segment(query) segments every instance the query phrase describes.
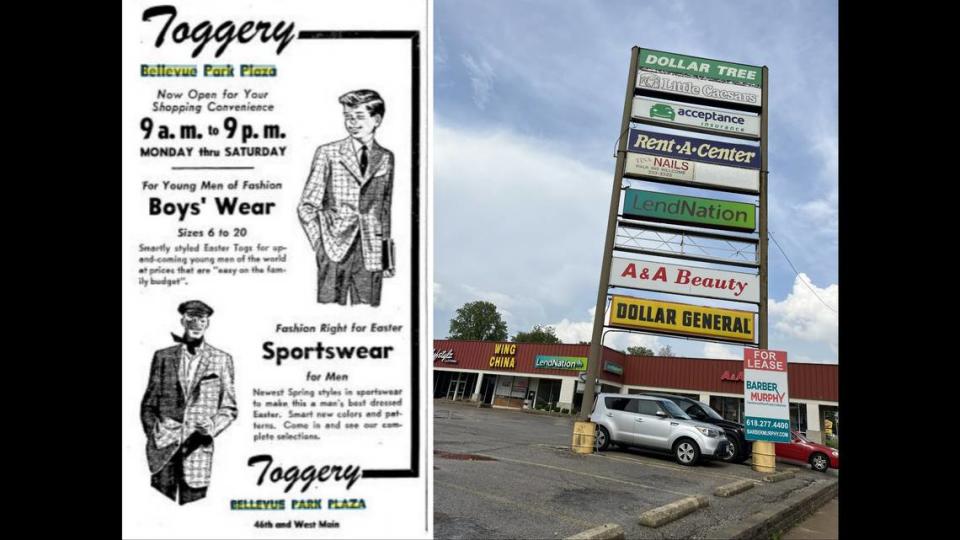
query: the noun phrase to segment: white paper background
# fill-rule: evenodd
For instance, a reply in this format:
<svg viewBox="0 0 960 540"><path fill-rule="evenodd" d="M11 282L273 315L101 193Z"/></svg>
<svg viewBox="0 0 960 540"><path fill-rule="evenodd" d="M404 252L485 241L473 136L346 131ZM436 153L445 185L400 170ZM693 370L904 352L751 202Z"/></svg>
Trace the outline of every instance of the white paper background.
<svg viewBox="0 0 960 540"><path fill-rule="evenodd" d="M124 3L123 99L123 536L133 538L371 537L398 538L428 537L432 524L429 484L431 466L426 376L430 350L431 255L428 199L420 201L421 230L410 230L411 180L410 40L295 40L278 56L275 42L232 43L218 59L212 55L219 45L212 41L197 58L190 58L193 43L153 45L166 16L143 23L142 10L160 2ZM381 307L343 306L316 303L316 264L295 212L316 146L346 137L338 95L359 88L375 88L384 98L387 111L376 140L395 154L392 233L397 245L397 275L384 281ZM170 332L181 333L177 304L197 297L215 308L206 337L209 343L234 355L239 418L217 438L210 488L205 499L181 507L152 488L144 450L145 438L139 420L139 404L145 388L153 352L171 345ZM305 382L306 371L323 374L330 370L350 375L350 388L404 387L405 429L389 435L334 434L319 442L253 443L252 392L253 387L321 388L341 385ZM185 287L139 287L135 278L138 243L175 243L178 227L194 229L246 227L250 234L240 242L288 245L287 274L223 278L193 277ZM334 2L234 2L174 3L179 12L173 24L254 20L294 22L296 30L420 30L421 73L432 69L428 6L424 0ZM277 465L363 464L364 468L407 469L410 461L410 280L419 278L421 397L420 478L403 479L361 479L348 491L342 483L317 482L304 494L298 488L283 494L284 484L255 485L262 466L247 467L249 456L269 452ZM230 114L245 124L279 123L288 138L259 145L287 145L286 156L273 158L200 158L138 158L140 146L166 145L155 139L143 142L139 122L144 115L173 126L183 123L218 124ZM148 112L158 89L220 91L224 88L269 91L276 111L173 115ZM287 360L281 368L261 357L264 340L288 346L313 346L319 339L326 345L394 345L392 360ZM368 509L347 511L230 511L230 499L287 499L334 498L364 498ZM160 190L146 194L141 188L141 180L266 180L283 183L283 190L176 193ZM363 334L277 334L272 331L276 323L319 325L323 323L404 324L403 333ZM202 64L262 63L278 66L277 78L203 78ZM219 216L211 200L218 195L277 202L271 216ZM148 216L148 195L185 203L206 196L209 202L200 215L178 222L176 216ZM141 63L196 64L202 73L197 78L140 78ZM258 519L281 521L292 519L340 521L340 529L256 529L251 526ZM427 130L430 98L421 101L420 190L429 195ZM170 171L172 165L254 165L254 171ZM420 276L411 275L410 245L420 236ZM421 94L429 96L431 89L426 75L420 81ZM209 147L223 147L224 138L204 139Z"/></svg>

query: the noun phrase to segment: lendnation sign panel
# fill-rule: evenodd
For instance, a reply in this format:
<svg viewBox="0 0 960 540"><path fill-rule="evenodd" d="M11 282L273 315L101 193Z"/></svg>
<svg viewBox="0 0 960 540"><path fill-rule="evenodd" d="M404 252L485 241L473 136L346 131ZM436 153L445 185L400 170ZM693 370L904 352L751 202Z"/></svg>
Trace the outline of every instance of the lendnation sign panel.
<svg viewBox="0 0 960 540"><path fill-rule="evenodd" d="M737 301L759 303L758 275L744 273L652 262L636 259L612 257L609 284L613 286L677 294L681 294Z"/></svg>
<svg viewBox="0 0 960 540"><path fill-rule="evenodd" d="M614 295L611 302L610 325L628 329L636 329L745 342L754 342L755 328L753 312L734 310L636 298Z"/></svg>
<svg viewBox="0 0 960 540"><path fill-rule="evenodd" d="M645 90L649 91L660 92L682 96L708 99L713 101L744 105L748 105L752 108L759 108L762 102L761 98L762 90L758 87L748 86L724 82L699 79L687 76L668 73L649 71L645 67L638 70L636 86L641 92Z"/></svg>
<svg viewBox="0 0 960 540"><path fill-rule="evenodd" d="M623 216L630 218L650 220L663 222L748 232L754 231L756 227L756 209L753 204L656 192L627 189L623 206Z"/></svg>
<svg viewBox="0 0 960 540"><path fill-rule="evenodd" d="M760 137L760 116L741 112L711 109L635 96L632 107L631 118L638 120L651 120L673 125L694 127L724 135L736 134Z"/></svg>
<svg viewBox="0 0 960 540"><path fill-rule="evenodd" d="M698 57L683 55L648 49L640 49L638 63L639 67L669 72L678 74L748 85L758 87L762 86L762 67L753 66Z"/></svg>
<svg viewBox="0 0 960 540"><path fill-rule="evenodd" d="M728 143L654 132L631 128L627 151L636 152L727 166L738 167L758 170L760 166L760 147L754 146Z"/></svg>
<svg viewBox="0 0 960 540"><path fill-rule="evenodd" d="M788 442L792 440L790 433L790 419L788 389L787 352L748 348L744 350L744 391L746 439L755 441Z"/></svg>
<svg viewBox="0 0 960 540"><path fill-rule="evenodd" d="M588 358L584 357L552 356L546 355L537 355L534 367L542 369L555 369L564 370L585 371L586 369Z"/></svg>

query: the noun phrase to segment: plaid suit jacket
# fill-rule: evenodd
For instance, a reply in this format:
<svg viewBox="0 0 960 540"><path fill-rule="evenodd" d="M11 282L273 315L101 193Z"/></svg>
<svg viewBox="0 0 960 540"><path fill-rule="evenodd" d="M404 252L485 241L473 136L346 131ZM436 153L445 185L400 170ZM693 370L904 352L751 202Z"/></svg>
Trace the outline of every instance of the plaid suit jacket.
<svg viewBox="0 0 960 540"><path fill-rule="evenodd" d="M196 423L208 418L213 424L212 436L216 436L230 425L237 416L237 409L234 385L234 369L231 355L204 342L199 349L200 356L196 374L189 388L184 388L179 377L180 364L183 360L183 344L156 351L151 366L149 383L141 404L141 421L147 438L146 451L151 473L156 473L167 464L178 448L182 448L184 479L189 486L196 488L209 486L213 452L213 439L200 437L197 433L186 433L182 425L188 421Z"/></svg>
<svg viewBox="0 0 960 540"><path fill-rule="evenodd" d="M380 271L384 270L382 257L383 241L390 238L391 212L394 160L393 153L374 142L370 145L367 172L362 176L350 137L318 147L314 156L310 173L298 207L298 212L303 228L314 251L322 249L333 262L343 262L356 236L360 235L365 270Z"/></svg>

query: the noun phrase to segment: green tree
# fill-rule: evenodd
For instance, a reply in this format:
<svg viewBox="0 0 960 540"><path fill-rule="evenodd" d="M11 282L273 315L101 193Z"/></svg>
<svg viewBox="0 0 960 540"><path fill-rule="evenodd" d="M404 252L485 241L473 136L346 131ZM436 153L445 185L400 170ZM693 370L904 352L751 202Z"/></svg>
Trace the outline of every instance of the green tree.
<svg viewBox="0 0 960 540"><path fill-rule="evenodd" d="M674 357L676 356L673 352L671 347L668 345L666 345L659 350L658 355L664 357Z"/></svg>
<svg viewBox="0 0 960 540"><path fill-rule="evenodd" d="M642 346L628 346L626 352L631 355L650 356L654 356L655 354L653 350Z"/></svg>
<svg viewBox="0 0 960 540"><path fill-rule="evenodd" d="M519 332L513 337L512 341L518 343L536 343L557 344L562 342L556 335L554 327L550 326L543 326L538 324L529 332Z"/></svg>
<svg viewBox="0 0 960 540"><path fill-rule="evenodd" d="M507 327L496 307L493 303L484 301L468 302L456 311L456 317L450 320L449 339L505 341L508 336Z"/></svg>

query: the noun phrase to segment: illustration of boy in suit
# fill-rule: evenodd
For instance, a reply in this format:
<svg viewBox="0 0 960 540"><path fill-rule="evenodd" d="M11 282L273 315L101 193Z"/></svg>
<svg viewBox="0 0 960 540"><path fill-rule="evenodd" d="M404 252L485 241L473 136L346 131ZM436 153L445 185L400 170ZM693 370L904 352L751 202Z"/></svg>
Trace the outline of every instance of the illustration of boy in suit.
<svg viewBox="0 0 960 540"><path fill-rule="evenodd" d="M382 278L394 276L395 266L393 244L390 233L394 161L393 153L379 145L374 138L385 114L384 101L375 90L355 90L340 96L348 138L319 146L315 152L310 173L298 207L299 218L312 248L315 252L318 269L318 302L322 303L357 304L380 305Z"/></svg>

